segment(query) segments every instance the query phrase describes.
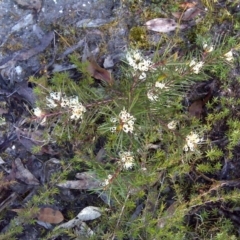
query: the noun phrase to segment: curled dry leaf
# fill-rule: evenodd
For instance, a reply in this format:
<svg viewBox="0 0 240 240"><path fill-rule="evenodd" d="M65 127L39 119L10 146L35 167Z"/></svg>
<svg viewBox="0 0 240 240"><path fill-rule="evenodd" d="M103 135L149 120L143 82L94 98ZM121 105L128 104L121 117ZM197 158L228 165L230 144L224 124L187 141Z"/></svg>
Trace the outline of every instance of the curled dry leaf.
<svg viewBox="0 0 240 240"><path fill-rule="evenodd" d="M24 167L22 163L20 158L16 158L14 162L13 160L12 166L12 170L11 174L17 179L20 180L25 183L31 185L39 185L39 182L29 170Z"/></svg>
<svg viewBox="0 0 240 240"><path fill-rule="evenodd" d="M146 28L153 31L166 33L172 31L173 31L178 28L181 29L183 29L187 27L187 25L181 24L176 23L174 19L164 18L157 18L150 20L145 23L145 25L148 27Z"/></svg>
<svg viewBox="0 0 240 240"><path fill-rule="evenodd" d="M74 227L78 225L83 221L86 221L93 220L101 216L100 209L97 207L92 206L88 206L82 210L81 211L74 219L72 219L69 221L60 225L59 228L64 228L69 229Z"/></svg>
<svg viewBox="0 0 240 240"><path fill-rule="evenodd" d="M95 78L99 80L101 80L108 83L110 85L114 84L113 83L113 79L110 73L110 72L105 69L100 67L94 59L93 57L88 57L87 62L87 70L90 75Z"/></svg>
<svg viewBox="0 0 240 240"><path fill-rule="evenodd" d="M77 216L78 219L82 221L86 221L93 220L101 216L100 208L92 206L87 206L89 207L85 207Z"/></svg>

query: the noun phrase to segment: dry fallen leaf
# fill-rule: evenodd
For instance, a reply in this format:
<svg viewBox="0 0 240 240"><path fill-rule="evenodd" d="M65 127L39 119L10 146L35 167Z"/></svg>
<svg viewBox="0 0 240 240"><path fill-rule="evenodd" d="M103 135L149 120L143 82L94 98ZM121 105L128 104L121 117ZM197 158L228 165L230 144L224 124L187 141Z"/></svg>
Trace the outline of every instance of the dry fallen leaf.
<svg viewBox="0 0 240 240"><path fill-rule="evenodd" d="M201 99L194 101L189 107L188 111L189 111L190 116L198 118L201 118L202 112L203 114L203 110L204 102L201 100L203 99Z"/></svg>
<svg viewBox="0 0 240 240"><path fill-rule="evenodd" d="M37 217L39 221L41 221L53 224L57 224L63 221L64 220L64 216L62 214L59 210L57 210L47 207L43 208L41 208Z"/></svg>
<svg viewBox="0 0 240 240"><path fill-rule="evenodd" d="M185 11L184 13L180 12L173 12L172 14L175 18L180 19L184 21L188 21L193 19L202 11L198 8L194 7L195 8L190 8Z"/></svg>
<svg viewBox="0 0 240 240"><path fill-rule="evenodd" d="M206 95L204 99L199 99L195 101L190 105L188 109L189 113L190 116L198 118L201 118L202 116L204 105L208 102L212 95L212 90L209 90L208 94Z"/></svg>
<svg viewBox="0 0 240 240"><path fill-rule="evenodd" d="M14 162L13 160L12 166L12 170L11 175L12 173L14 177L15 176L16 179L20 180L25 183L31 185L39 185L39 182L29 170L24 167L22 163L20 158L16 158Z"/></svg>
<svg viewBox="0 0 240 240"><path fill-rule="evenodd" d="M195 8L190 8L185 11L181 19L181 20L188 21L193 19L202 11L198 8L194 7Z"/></svg>
<svg viewBox="0 0 240 240"><path fill-rule="evenodd" d="M76 176L79 180L66 181L62 183L57 184L57 186L64 188L75 189L90 189L88 190L99 188L100 184L99 180L97 180L96 175L90 172L84 172L80 173L77 173Z"/></svg>
<svg viewBox="0 0 240 240"><path fill-rule="evenodd" d="M191 8L197 5L197 3L195 2L189 3L191 2L185 2L179 5L181 8L187 9L185 8Z"/></svg>
<svg viewBox="0 0 240 240"><path fill-rule="evenodd" d="M64 217L60 211L49 207L44 207L40 208L38 213L33 217L35 217L40 221L49 223L53 224L57 224L63 221L64 219ZM11 209L11 211L13 211L17 213L24 211L24 209L20 209L22 208L18 209Z"/></svg>
<svg viewBox="0 0 240 240"><path fill-rule="evenodd" d="M93 220L101 216L100 209L100 208L92 206L89 206L81 210L81 212L74 218L65 223L64 223L57 227L60 228L65 228L69 229L74 227L78 225L83 221L86 221Z"/></svg>
<svg viewBox="0 0 240 240"><path fill-rule="evenodd" d="M180 25L176 23L174 19L164 18L157 18L150 20L145 23L145 25L148 27L146 28L153 31L166 33L172 31L173 31L178 28L181 29L183 29L187 27L187 25L183 25L183 24Z"/></svg>
<svg viewBox="0 0 240 240"><path fill-rule="evenodd" d="M87 61L87 70L91 76L99 80L101 80L108 83L110 85L114 84L113 83L113 79L110 73L105 69L100 67L94 59L93 57L88 57L86 63Z"/></svg>

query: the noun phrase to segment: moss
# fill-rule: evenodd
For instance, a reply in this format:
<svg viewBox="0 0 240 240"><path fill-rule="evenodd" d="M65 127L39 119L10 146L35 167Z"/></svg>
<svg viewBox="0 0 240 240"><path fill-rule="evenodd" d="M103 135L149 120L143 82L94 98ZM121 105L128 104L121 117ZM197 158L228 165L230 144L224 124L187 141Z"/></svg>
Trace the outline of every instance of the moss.
<svg viewBox="0 0 240 240"><path fill-rule="evenodd" d="M144 49L149 48L150 45L148 40L147 31L145 27L143 27L137 26L139 27L135 27L131 28L129 35L129 40L131 45L135 47Z"/></svg>

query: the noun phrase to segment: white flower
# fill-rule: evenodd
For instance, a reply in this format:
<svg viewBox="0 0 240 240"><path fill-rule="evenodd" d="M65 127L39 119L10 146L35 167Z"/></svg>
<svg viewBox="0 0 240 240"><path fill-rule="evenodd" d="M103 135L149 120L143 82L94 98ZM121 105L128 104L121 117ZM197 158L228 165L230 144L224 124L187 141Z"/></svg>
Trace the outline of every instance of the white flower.
<svg viewBox="0 0 240 240"><path fill-rule="evenodd" d="M81 104L83 103L78 103L78 105L77 105L73 108L72 109L72 114L70 118L74 120L78 120L80 117L82 120L83 114L85 111L86 113L86 108Z"/></svg>
<svg viewBox="0 0 240 240"><path fill-rule="evenodd" d="M61 107L65 108L69 106L69 99L66 97L62 97L62 98L60 103Z"/></svg>
<svg viewBox="0 0 240 240"><path fill-rule="evenodd" d="M110 120L110 122L114 123L117 122L117 118L113 117L111 117Z"/></svg>
<svg viewBox="0 0 240 240"><path fill-rule="evenodd" d="M135 51L134 53L133 51L133 57L135 61L139 61L143 58L142 57L139 51Z"/></svg>
<svg viewBox="0 0 240 240"><path fill-rule="evenodd" d="M133 131L133 125L131 125L127 123L123 124L123 131L127 133L129 132L132 133Z"/></svg>
<svg viewBox="0 0 240 240"><path fill-rule="evenodd" d="M103 181L102 186L106 186L109 185L113 177L113 176L109 174L108 177L108 178Z"/></svg>
<svg viewBox="0 0 240 240"><path fill-rule="evenodd" d="M47 102L46 105L46 106L50 108L54 108L58 106L57 105L56 103L52 98L46 97Z"/></svg>
<svg viewBox="0 0 240 240"><path fill-rule="evenodd" d="M113 133L117 132L116 131L116 126L112 127L111 126L110 131Z"/></svg>
<svg viewBox="0 0 240 240"><path fill-rule="evenodd" d="M38 107L37 107L33 109L33 112L36 117L40 119L37 119L41 121L38 121L40 125L45 125L46 121L46 117L44 112Z"/></svg>
<svg viewBox="0 0 240 240"><path fill-rule="evenodd" d="M68 97L64 95L60 92L51 92L49 97L46 97L47 103L46 105L50 108L54 108L58 106L58 103L62 108L69 109L71 113L70 119L77 120L80 118L82 119L83 113L86 112L86 108L79 102L78 97L79 96L74 96Z"/></svg>
<svg viewBox="0 0 240 240"><path fill-rule="evenodd" d="M36 117L42 117L44 114L40 108L38 107L37 107L33 109L33 112Z"/></svg>
<svg viewBox="0 0 240 240"><path fill-rule="evenodd" d="M231 49L230 51L225 54L224 55L225 59L230 62L234 61L233 60L233 53Z"/></svg>
<svg viewBox="0 0 240 240"><path fill-rule="evenodd" d="M70 97L69 98L69 107L71 107L77 105L79 102L78 96L72 96Z"/></svg>
<svg viewBox="0 0 240 240"><path fill-rule="evenodd" d="M214 46L213 45L209 45L206 43L203 44L203 48L207 53L208 51L208 53L213 51L214 50Z"/></svg>
<svg viewBox="0 0 240 240"><path fill-rule="evenodd" d="M204 62L203 61L197 62L193 59L193 61L192 59L189 65L191 67L192 67L193 72L197 74L199 73L204 64Z"/></svg>
<svg viewBox="0 0 240 240"><path fill-rule="evenodd" d="M139 77L140 80L146 79L146 73L144 72L143 71Z"/></svg>
<svg viewBox="0 0 240 240"><path fill-rule="evenodd" d="M148 99L152 101L157 101L158 100L158 96L156 95L152 89L148 91L147 94Z"/></svg>
<svg viewBox="0 0 240 240"><path fill-rule="evenodd" d="M61 101L60 100L62 96L62 93L60 92L51 92L50 94L50 98L57 101Z"/></svg>
<svg viewBox="0 0 240 240"><path fill-rule="evenodd" d="M194 151L196 147L197 144L203 140L199 137L199 135L193 132L192 132L188 135L187 135L186 139L186 143L183 148L186 152L187 151L190 149L190 151Z"/></svg>
<svg viewBox="0 0 240 240"><path fill-rule="evenodd" d="M120 163L123 167L123 168L127 170L133 168L134 164L135 166L134 159L134 158L131 152L127 151L128 152L121 152L119 153L120 159Z"/></svg>
<svg viewBox="0 0 240 240"><path fill-rule="evenodd" d="M169 122L167 126L168 126L168 128L172 130L176 129L177 123L178 122L174 120L170 122Z"/></svg>
<svg viewBox="0 0 240 240"><path fill-rule="evenodd" d="M133 68L135 72L139 70L139 71L144 72L148 71L152 65L152 62L147 58L141 55L140 51L136 50L129 50L126 54L126 59L129 65Z"/></svg>
<svg viewBox="0 0 240 240"><path fill-rule="evenodd" d="M114 117L112 117L110 118L110 122L115 123L119 122L118 123L118 125L124 132L129 133L129 132L132 133L134 129L134 123L136 119L129 113L123 107L123 110L119 113L118 117L119 117L118 119ZM112 132L116 132L117 128L116 126L112 126L114 127L110 127L110 131Z"/></svg>
<svg viewBox="0 0 240 240"><path fill-rule="evenodd" d="M165 83L162 83L157 81L155 84L155 87L158 88L162 89L167 88Z"/></svg>
<svg viewBox="0 0 240 240"><path fill-rule="evenodd" d="M123 108L123 110L119 113L120 123L121 121L123 131L127 133L129 132L132 133L134 128L133 125L134 127L134 122L136 119L125 110L125 108Z"/></svg>
<svg viewBox="0 0 240 240"><path fill-rule="evenodd" d="M140 62L138 65L138 69L143 72L144 72L148 71L149 67L149 66L146 61L142 61L144 62Z"/></svg>

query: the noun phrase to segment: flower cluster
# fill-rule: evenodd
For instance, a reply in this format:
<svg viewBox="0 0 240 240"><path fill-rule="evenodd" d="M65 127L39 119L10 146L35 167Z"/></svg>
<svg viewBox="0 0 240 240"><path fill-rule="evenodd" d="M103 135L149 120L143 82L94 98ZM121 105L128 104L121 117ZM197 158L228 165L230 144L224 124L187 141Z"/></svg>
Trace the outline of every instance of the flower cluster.
<svg viewBox="0 0 240 240"><path fill-rule="evenodd" d="M104 180L102 184L102 186L108 186L110 183L113 177L110 173L107 178L107 179Z"/></svg>
<svg viewBox="0 0 240 240"><path fill-rule="evenodd" d="M60 92L51 92L49 97L46 97L47 102L47 106L50 108L54 108L60 105L62 108L66 108L71 110L71 117L69 117L73 120L78 120L79 118L82 119L83 113L86 112L86 108L79 102L78 97L79 96L74 96L68 97L64 95Z"/></svg>
<svg viewBox="0 0 240 240"><path fill-rule="evenodd" d="M204 62L203 61L197 62L193 59L193 61L192 59L189 65L192 69L192 71L196 74L198 74L202 68L204 64Z"/></svg>
<svg viewBox="0 0 240 240"><path fill-rule="evenodd" d="M166 83L164 83L157 81L154 86L155 87L152 87L149 91L148 89L147 95L148 99L152 101L154 101L158 100L158 98L159 90L168 89L168 86L167 88Z"/></svg>
<svg viewBox="0 0 240 240"><path fill-rule="evenodd" d="M147 58L144 58L138 50L129 50L126 54L126 59L129 65L133 68L135 72L138 71L142 72L139 78L140 79L145 79L146 77L146 72L151 69L152 69L152 65L153 65L152 61Z"/></svg>
<svg viewBox="0 0 240 240"><path fill-rule="evenodd" d="M195 149L197 144L201 142L202 140L199 136L199 135L193 132L192 132L188 135L187 135L186 139L186 143L183 148L184 150L185 151L189 151L187 150L194 151Z"/></svg>
<svg viewBox="0 0 240 240"><path fill-rule="evenodd" d="M125 110L125 108L123 108L123 109L119 114L119 118L117 118L113 117L109 120L113 123L119 122L119 126L124 132L128 133L128 132L132 133L134 128L134 123L136 119ZM115 125L113 128L112 126L110 130L113 132L116 132L117 128Z"/></svg>
<svg viewBox="0 0 240 240"><path fill-rule="evenodd" d="M120 163L124 169L128 170L129 169L133 168L134 164L135 166L134 159L134 158L131 152L127 151L128 152L121 152L119 153L120 159Z"/></svg>

